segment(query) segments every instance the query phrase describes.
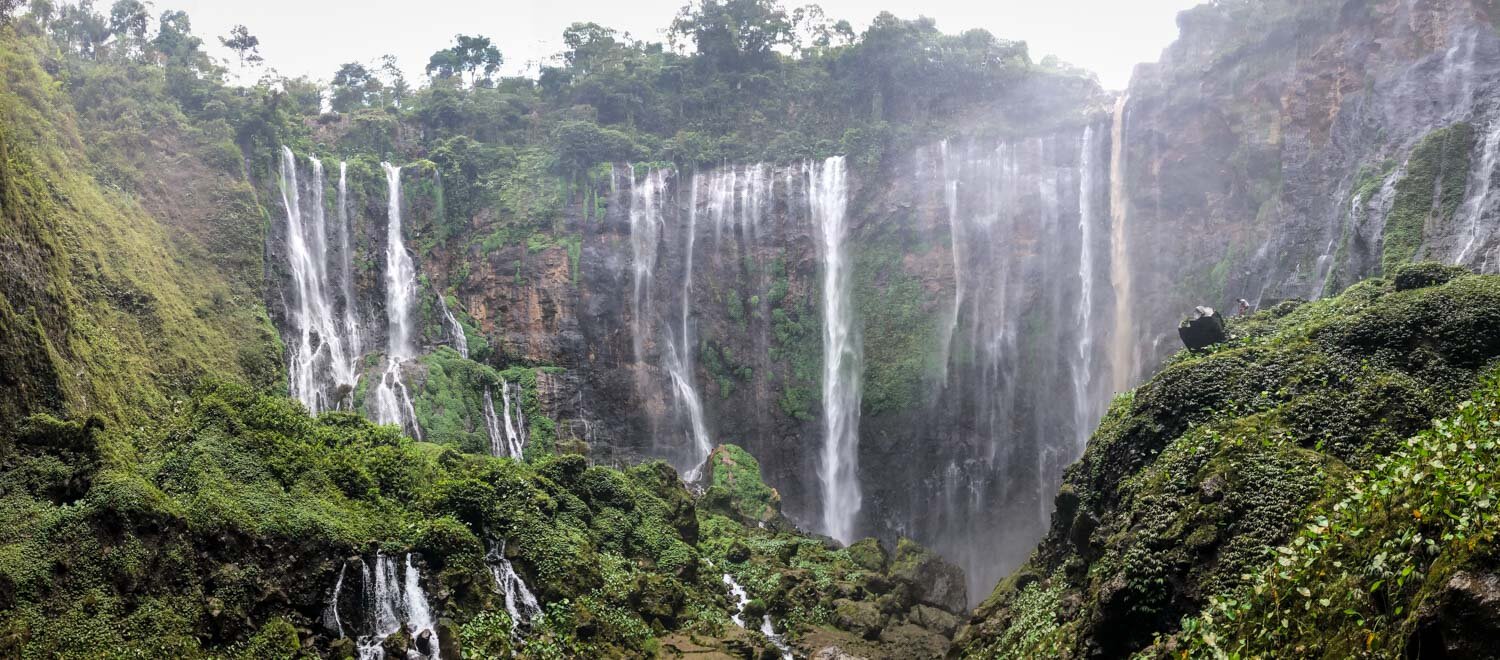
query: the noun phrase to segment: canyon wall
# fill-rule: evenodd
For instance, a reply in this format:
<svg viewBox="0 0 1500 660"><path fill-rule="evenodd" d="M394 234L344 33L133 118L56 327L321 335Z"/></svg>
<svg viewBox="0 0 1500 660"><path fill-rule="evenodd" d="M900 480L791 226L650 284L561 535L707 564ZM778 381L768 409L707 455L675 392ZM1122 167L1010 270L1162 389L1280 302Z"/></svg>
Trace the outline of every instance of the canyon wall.
<svg viewBox="0 0 1500 660"><path fill-rule="evenodd" d="M1394 2L1238 3L1199 7L1180 16L1182 35L1157 64L1141 65L1129 90L1111 106L1092 93L1074 93L1070 112L999 133L980 120L953 138L847 165L848 346L858 359L857 451L838 459L855 468L857 488L831 484L826 413L827 254L816 185L823 162L745 163L698 169L616 163L561 180L548 178L529 193L445 225L442 189L466 183L440 180L424 160L406 168L409 237L420 275L419 337L428 354L454 341L438 302L447 300L476 362L533 373L526 396L555 446L615 465L663 456L691 477L712 446L733 441L758 457L788 516L804 527L846 537L913 535L965 566L975 599L1024 559L1046 529L1063 469L1078 457L1111 396L1134 385L1178 346L1175 324L1195 304L1227 309L1240 297L1259 307L1289 298L1317 298L1413 259L1436 258L1491 272L1500 268L1492 183L1500 137L1495 95L1500 49L1485 3ZM359 194L352 194L359 305L379 319L385 203L366 162ZM447 405L451 442L476 447L485 430L477 394L450 395L430 383L426 359L408 368L421 418ZM825 521L829 501L853 492L847 528ZM555 208L548 224L524 226L516 219L540 204ZM284 261L277 228L267 248L275 264ZM361 340L381 345L379 322Z"/></svg>

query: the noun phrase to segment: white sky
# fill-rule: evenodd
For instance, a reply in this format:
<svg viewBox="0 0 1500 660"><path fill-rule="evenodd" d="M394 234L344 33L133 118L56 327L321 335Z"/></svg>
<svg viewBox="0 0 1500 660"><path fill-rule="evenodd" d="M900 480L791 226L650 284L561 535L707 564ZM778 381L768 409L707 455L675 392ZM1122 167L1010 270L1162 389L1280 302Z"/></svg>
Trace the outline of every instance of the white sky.
<svg viewBox="0 0 1500 660"><path fill-rule="evenodd" d="M664 41L663 32L685 0L155 0L154 9L183 9L189 13L196 33L222 58L230 56L215 39L240 22L261 39L261 51L268 65L287 75L305 75L327 81L342 62L372 62L385 53L395 54L409 78L416 83L430 54L450 44L455 33L488 35L503 51L506 74L515 74L561 51L561 31L572 22L592 21L645 40ZM819 3L831 20L847 19L860 33L881 9L906 19L924 15L935 18L940 29L948 34L979 26L1002 38L1028 41L1034 61L1050 53L1097 73L1106 89L1123 89L1136 62L1153 61L1176 36L1175 13L1202 0L823 0ZM807 3L800 0L782 0L787 9Z"/></svg>

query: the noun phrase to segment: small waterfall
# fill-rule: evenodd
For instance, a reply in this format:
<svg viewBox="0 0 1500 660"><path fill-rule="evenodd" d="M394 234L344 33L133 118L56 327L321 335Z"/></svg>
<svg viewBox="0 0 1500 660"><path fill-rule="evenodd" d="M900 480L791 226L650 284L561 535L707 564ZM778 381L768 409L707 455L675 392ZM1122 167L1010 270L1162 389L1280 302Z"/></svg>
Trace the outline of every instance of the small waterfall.
<svg viewBox="0 0 1500 660"><path fill-rule="evenodd" d="M343 626L338 610L338 605L347 568L347 563L341 563L337 579L331 595L322 617L322 621L326 629L336 632L341 639L345 637Z"/></svg>
<svg viewBox="0 0 1500 660"><path fill-rule="evenodd" d="M311 158L312 179L307 187L308 199L304 210L303 191L298 179L295 155L283 145L280 184L283 204L287 215L286 243L292 279L292 302L289 312L292 338L288 342L288 377L291 394L315 413L336 408L342 398L334 394L354 384L357 355L344 345L348 326L342 327L335 319L335 309L329 280L323 169L319 159ZM342 245L343 258L347 259L347 245Z"/></svg>
<svg viewBox="0 0 1500 660"><path fill-rule="evenodd" d="M1117 99L1112 117L1110 179L1111 237L1111 254L1110 273L1116 301L1111 353L1114 392L1123 392L1131 387L1136 367L1133 326L1131 267L1127 239L1128 204L1129 194L1127 189L1125 141L1127 124L1128 93Z"/></svg>
<svg viewBox="0 0 1500 660"><path fill-rule="evenodd" d="M512 635L523 627L527 629L541 612L541 608L536 598L519 575L515 572L511 563L505 556L505 543L502 541L497 544L492 542L486 555L485 560L494 578L497 589L503 596L506 609L511 619Z"/></svg>
<svg viewBox="0 0 1500 660"><path fill-rule="evenodd" d="M379 660L386 655L381 643L388 637L405 627L411 635L412 644L408 657L426 659L439 657L440 652L434 617L420 585L420 573L413 564L411 553L407 554L399 576L396 562L378 551L373 566L362 562L362 591L367 633L358 638L356 646L360 660Z"/></svg>
<svg viewBox="0 0 1500 660"><path fill-rule="evenodd" d="M848 230L846 224L847 188L846 165L843 157L831 157L815 168L809 165L809 196L811 216L818 231L818 249L823 271L823 376L822 389L824 444L819 472L822 489L824 533L846 544L854 539L856 517L862 507L857 462L861 364L862 360L860 344L853 322L853 311L850 299L852 284L846 244Z"/></svg>
<svg viewBox="0 0 1500 660"><path fill-rule="evenodd" d="M350 236L353 231L351 216L348 211L347 182L347 162L340 161L337 187L338 223L338 236L341 254L340 285L343 299L344 315L344 329L348 344L348 353L351 361L350 368L354 379L358 379L358 360L363 354L357 305L357 299L354 292L354 282Z"/></svg>
<svg viewBox="0 0 1500 660"><path fill-rule="evenodd" d="M470 358L467 337L461 324L446 303L446 296L439 295L440 309L452 336L453 346L458 353L465 359Z"/></svg>
<svg viewBox="0 0 1500 660"><path fill-rule="evenodd" d="M497 415L490 388L486 388L484 394L484 411L488 434L491 439L491 455L508 457L521 460L526 442L526 427L519 386L514 401L511 395L511 386L509 382L502 380L502 409L503 417Z"/></svg>
<svg viewBox="0 0 1500 660"><path fill-rule="evenodd" d="M1468 192L1457 216L1466 219L1466 225L1464 243L1452 261L1457 264L1465 264L1476 246L1483 243L1480 238L1483 217L1489 200L1497 164L1500 160L1500 118L1495 118L1492 122L1488 132L1482 144L1482 152L1470 177Z"/></svg>
<svg viewBox="0 0 1500 660"><path fill-rule="evenodd" d="M965 296L964 243L957 225L958 215L958 164L950 161L949 141L945 139L940 142L940 164L943 181L943 196L947 217L954 274L954 293L951 312L946 330L940 338L942 371L941 378L945 384L948 379L948 370L951 359L952 346Z"/></svg>
<svg viewBox="0 0 1500 660"><path fill-rule="evenodd" d="M731 595L736 605L736 611L731 615L731 619L734 624L742 628L746 627L743 616L750 599L747 593L730 574L726 573L721 577L724 584L729 587ZM769 614L764 614L759 629L780 652L783 660L790 660L794 657L790 648L782 635L776 632Z"/></svg>
<svg viewBox="0 0 1500 660"><path fill-rule="evenodd" d="M402 363L414 356L415 350L411 340L415 330L411 312L417 289L414 264L404 246L401 222L401 196L400 167L382 162L388 184L388 209L386 267L386 310L388 317L388 346L385 371L375 389L375 418L378 423L399 425L404 431L421 440L422 435L408 391L402 379Z"/></svg>
<svg viewBox="0 0 1500 660"><path fill-rule="evenodd" d="M651 299L651 281L654 275L660 233L664 223L661 205L667 170L650 170L638 185L631 176L631 196L629 210L632 255L634 296L632 300L633 340L634 355L637 364L644 364L645 341L646 333L650 327Z"/></svg>
<svg viewBox="0 0 1500 660"><path fill-rule="evenodd" d="M678 332L668 354L668 370L673 382L676 399L688 413L690 430L697 458L684 478L689 482L696 481L699 476L698 471L712 449L712 442L709 436L700 400L694 383L692 355L694 345L690 328L690 318L694 252L698 217L697 204L699 189L699 175L695 172L691 181L688 219L686 223L686 243L684 255L685 264L680 306L680 322Z"/></svg>

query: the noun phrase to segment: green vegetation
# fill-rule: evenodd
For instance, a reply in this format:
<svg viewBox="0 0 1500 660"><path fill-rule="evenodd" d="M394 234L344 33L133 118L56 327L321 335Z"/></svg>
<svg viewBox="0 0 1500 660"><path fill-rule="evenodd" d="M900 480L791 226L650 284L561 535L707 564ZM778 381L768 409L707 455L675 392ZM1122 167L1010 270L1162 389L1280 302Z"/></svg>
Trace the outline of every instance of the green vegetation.
<svg viewBox="0 0 1500 660"><path fill-rule="evenodd" d="M1208 612L1208 627L1220 649L1278 650L1289 631L1276 631L1263 642L1236 637L1239 623L1225 621L1209 596L1240 609L1256 576L1284 569L1269 548L1302 546L1295 539L1310 521L1341 498L1357 474L1367 483L1408 445L1406 440L1455 408L1500 353L1500 278L1457 274L1450 266L1415 264L1393 269L1393 280L1364 281L1338 297L1311 303L1289 302L1230 323L1231 340L1204 353L1179 352L1151 382L1116 400L1082 458L1066 475L1051 533L1031 561L1000 586L978 611L982 621L959 643L970 653L999 657L1024 657L1092 647L1111 657L1131 654L1176 631L1182 618ZM1313 590L1316 584L1280 582L1261 599L1280 599L1281 613L1256 619L1256 632L1279 626L1289 607L1319 602L1286 598L1298 587ZM1402 543L1402 530L1372 530L1371 546ZM1061 618L1050 604L1060 599L1080 602L1077 616ZM1291 630L1328 629L1331 622L1312 618ZM1378 626L1373 614L1359 609L1343 626L1359 620ZM1440 552L1449 541L1423 530ZM1339 657L1354 646L1320 647ZM1395 598L1386 613L1389 617L1402 602Z"/></svg>
<svg viewBox="0 0 1500 660"><path fill-rule="evenodd" d="M780 517L780 495L762 481L759 463L747 452L736 445L725 444L717 447L709 457L709 483L711 489L720 489L728 500L730 510L744 520L755 522L770 522ZM720 495L716 493L704 496L706 501L714 501Z"/></svg>
<svg viewBox="0 0 1500 660"><path fill-rule="evenodd" d="M861 337L864 354L864 371L862 387L862 407L865 414L875 415L912 409L921 403L924 384L936 361L936 328L938 316L919 280L904 269L903 256L910 246L901 246L901 239L892 236L870 237L855 243L853 258L853 301L856 317L861 320Z"/></svg>
<svg viewBox="0 0 1500 660"><path fill-rule="evenodd" d="M110 421L142 421L162 412L204 372L230 373L267 387L282 381L281 347L262 304L262 214L244 177L235 142L256 140L250 126L234 132L225 121L199 122L182 111L173 95L192 91L177 86L187 55L171 50L161 66L99 53L91 58L57 58L52 42L19 23L0 27L0 253L0 342L5 374L0 377L0 418L16 420L32 412L100 415ZM217 112L256 112L255 99L243 96ZM159 42L172 38L172 23L165 21ZM120 87L142 90L137 96L109 92ZM120 47L136 39L133 32L119 36ZM202 200L199 206L182 203L184 196ZM168 154L183 163L168 167Z"/></svg>
<svg viewBox="0 0 1500 660"><path fill-rule="evenodd" d="M1305 514L1295 535L1269 553L1267 564L1239 589L1213 596L1201 613L1184 621L1177 639L1159 645L1163 650L1180 649L1201 657L1272 657L1286 649L1299 649L1299 655L1334 657L1397 657L1411 650L1443 648L1444 641L1483 645L1482 640L1462 638L1463 586L1451 580L1464 572L1492 565L1497 531L1495 497L1500 485L1494 466L1500 455L1500 441L1493 429L1500 423L1500 374L1491 374L1469 400L1459 403L1457 413L1407 441L1392 454L1328 487L1318 505ZM1444 640L1445 627L1460 636Z"/></svg>
<svg viewBox="0 0 1500 660"><path fill-rule="evenodd" d="M778 258L772 262L770 270L771 282L766 298L771 313L773 342L769 352L772 363L789 365L782 384L782 394L778 401L779 408L789 417L804 421L814 420L814 409L820 398L822 355L821 317L815 310L815 293L811 291L795 296L791 293L784 259Z"/></svg>
<svg viewBox="0 0 1500 660"><path fill-rule="evenodd" d="M1395 267L1414 258L1424 239L1424 232L1429 225L1441 226L1450 222L1463 199L1468 177L1470 157L1474 144L1474 131L1470 124L1461 122L1434 131L1423 138L1412 151L1407 161L1405 175L1396 185L1396 195L1385 224L1382 272L1389 275Z"/></svg>

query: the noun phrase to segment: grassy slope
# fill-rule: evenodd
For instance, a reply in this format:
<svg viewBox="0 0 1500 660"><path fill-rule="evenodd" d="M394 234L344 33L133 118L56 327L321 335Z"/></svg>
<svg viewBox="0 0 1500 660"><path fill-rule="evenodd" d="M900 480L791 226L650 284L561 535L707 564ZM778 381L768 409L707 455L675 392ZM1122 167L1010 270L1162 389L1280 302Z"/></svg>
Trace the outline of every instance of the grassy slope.
<svg viewBox="0 0 1500 660"><path fill-rule="evenodd" d="M1436 418L1450 413L1500 351L1500 277L1465 276L1435 287L1416 285L1453 276L1451 269L1420 264L1398 270L1395 282L1372 279L1332 299L1300 305L1291 302L1232 325L1236 339L1202 354L1182 353L1140 389L1117 400L1079 463L1068 471L1050 534L1029 563L997 587L959 643L970 653L1012 657L1043 655L1129 654L1178 629L1182 617L1198 613L1211 597L1238 589L1270 562L1265 549L1290 542L1306 522L1306 509L1333 496L1351 475L1375 465Z"/></svg>
<svg viewBox="0 0 1500 660"><path fill-rule="evenodd" d="M170 408L169 399L204 373L231 374L265 384L279 378L280 351L260 299L262 214L243 178L227 125L190 129L177 111L150 94L108 96L96 99L70 98L68 81L87 78L90 89L128 84L149 90L161 80L133 80L131 72L104 67L74 72L51 52L50 42L3 27L0 39L0 202L5 217L0 236L7 257L0 267L0 351L26 368L6 375L17 384L0 395L0 413L11 419L38 409L136 421Z"/></svg>

